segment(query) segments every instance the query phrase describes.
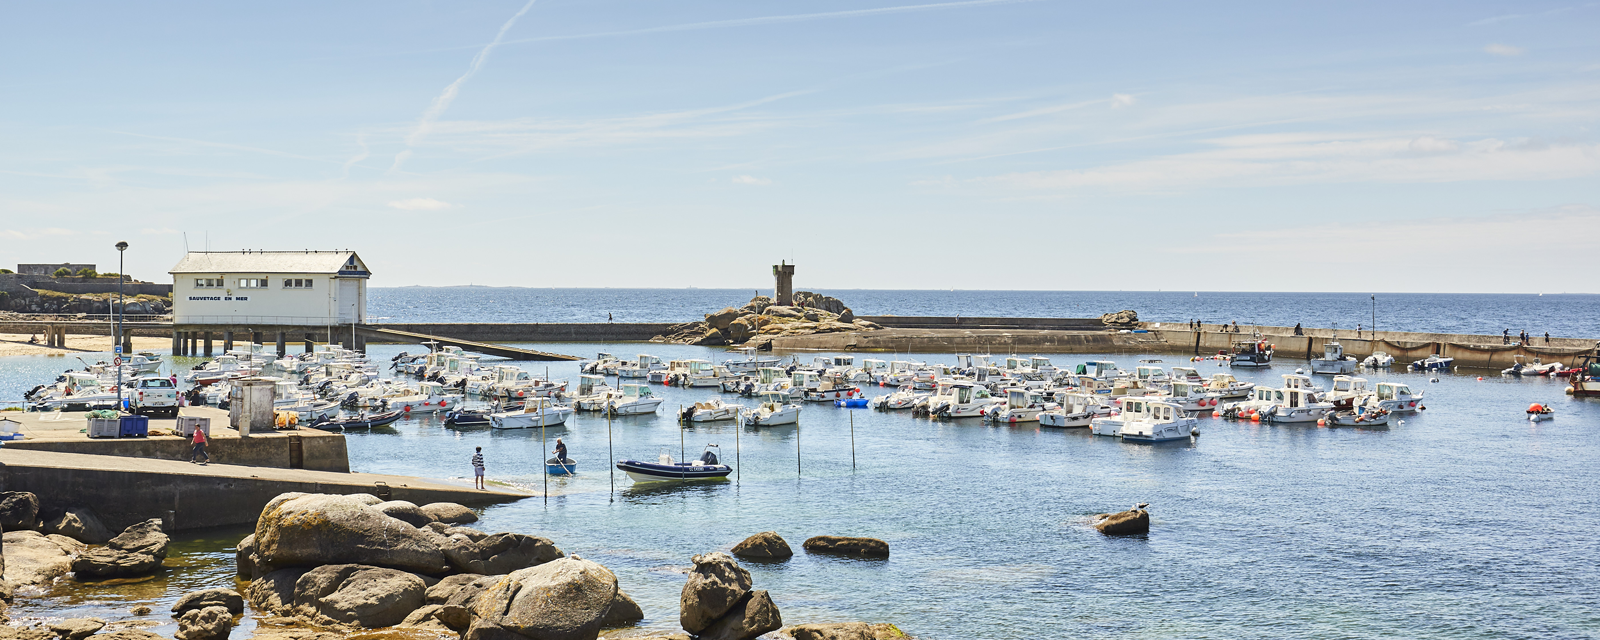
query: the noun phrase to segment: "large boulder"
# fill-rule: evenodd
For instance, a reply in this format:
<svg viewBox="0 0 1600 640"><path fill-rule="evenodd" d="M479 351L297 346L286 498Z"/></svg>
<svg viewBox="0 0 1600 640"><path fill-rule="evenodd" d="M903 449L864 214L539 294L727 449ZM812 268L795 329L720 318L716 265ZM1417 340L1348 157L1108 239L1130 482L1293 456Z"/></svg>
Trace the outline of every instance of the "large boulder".
<svg viewBox="0 0 1600 640"><path fill-rule="evenodd" d="M373 628L398 625L412 612L424 605L426 584L419 576L395 569L351 564L321 566L307 571L295 581L292 614L318 624Z"/></svg>
<svg viewBox="0 0 1600 640"><path fill-rule="evenodd" d="M750 640L765 633L779 629L782 625L781 615L765 590L757 590L748 594L724 616L714 622L697 636L701 640Z"/></svg>
<svg viewBox="0 0 1600 640"><path fill-rule="evenodd" d="M871 624L859 622L846 622L844 623L824 623L797 625L780 629L775 636L789 640L896 640L910 637L892 624Z"/></svg>
<svg viewBox="0 0 1600 640"><path fill-rule="evenodd" d="M740 309L740 316L749 315L760 314L773 304L773 299L767 296L762 295L758 295L753 298Z"/></svg>
<svg viewBox="0 0 1600 640"><path fill-rule="evenodd" d="M424 596L428 604L447 604L471 608L478 596L500 581L501 577L470 574L458 574L445 578L428 588Z"/></svg>
<svg viewBox="0 0 1600 640"><path fill-rule="evenodd" d="M50 623L48 628L62 640L82 640L104 628L107 622L97 618L72 618Z"/></svg>
<svg viewBox="0 0 1600 640"><path fill-rule="evenodd" d="M415 504L407 501L395 500L374 505L374 508L389 516L400 520L415 527L423 527L435 521L430 516L426 514Z"/></svg>
<svg viewBox="0 0 1600 640"><path fill-rule="evenodd" d="M471 615L469 610L461 606L437 604L428 604L412 612L398 626L403 627L452 632L458 634L464 632L470 627Z"/></svg>
<svg viewBox="0 0 1600 640"><path fill-rule="evenodd" d="M255 537L253 533L244 537L236 546L235 556L236 564L236 576L248 580L253 579L256 573L255 550Z"/></svg>
<svg viewBox="0 0 1600 640"><path fill-rule="evenodd" d="M58 514L54 514L40 523L40 529L43 533L63 535L88 544L104 544L111 539L112 533L91 510L81 507L68 507Z"/></svg>
<svg viewBox="0 0 1600 640"><path fill-rule="evenodd" d="M467 524L475 522L480 518L470 509L457 503L439 502L421 506L422 512L427 515L434 521L449 524Z"/></svg>
<svg viewBox="0 0 1600 640"><path fill-rule="evenodd" d="M72 570L72 556L69 551L36 531L8 531L2 535L4 553L3 578L6 582L16 586L47 585Z"/></svg>
<svg viewBox="0 0 1600 640"><path fill-rule="evenodd" d="M845 308L838 313L837 322L849 324L854 323L856 319L851 308Z"/></svg>
<svg viewBox="0 0 1600 640"><path fill-rule="evenodd" d="M339 495L311 494L270 503L258 519L254 540L258 562L274 567L350 564L378 566L429 574L446 573L450 567L443 551L433 538L438 534L426 532L397 519L393 518L353 497Z"/></svg>
<svg viewBox="0 0 1600 640"><path fill-rule="evenodd" d="M1134 310L1123 310L1118 312L1103 314L1101 318L1102 323L1108 326L1119 327L1128 327L1137 325L1139 321L1137 314Z"/></svg>
<svg viewBox="0 0 1600 640"><path fill-rule="evenodd" d="M767 560L788 558L793 555L793 551L786 541L775 532L769 531L756 534L741 542L732 549L733 555L747 559Z"/></svg>
<svg viewBox="0 0 1600 640"><path fill-rule="evenodd" d="M778 306L774 305L766 308L763 314L772 317L798 319L803 317L804 311L794 306Z"/></svg>
<svg viewBox="0 0 1600 640"><path fill-rule="evenodd" d="M115 578L145 575L155 571L165 559L170 538L161 530L161 520L151 519L131 526L110 540L106 546L93 549L77 557L72 564L72 569L78 578Z"/></svg>
<svg viewBox="0 0 1600 640"><path fill-rule="evenodd" d="M740 311L731 307L727 307L719 311L705 316L706 323L713 328L721 330L727 329L730 324L741 315Z"/></svg>
<svg viewBox="0 0 1600 640"><path fill-rule="evenodd" d="M794 293L794 306L819 310L834 314L839 314L847 308L843 302L833 297L805 291L799 291Z"/></svg>
<svg viewBox="0 0 1600 640"><path fill-rule="evenodd" d="M36 495L30 492L0 492L0 529L7 531L30 529L36 528L40 505L39 500Z"/></svg>
<svg viewBox="0 0 1600 640"><path fill-rule="evenodd" d="M178 617L178 630L174 636L176 640L225 640L229 635L233 627L233 614L224 606L212 606L186 611Z"/></svg>
<svg viewBox="0 0 1600 640"><path fill-rule="evenodd" d="M1150 522L1148 512L1143 509L1136 508L1127 511L1109 514L1098 514L1092 524L1097 530L1106 535L1139 535L1148 533Z"/></svg>
<svg viewBox="0 0 1600 640"><path fill-rule="evenodd" d="M452 567L461 572L489 575L505 574L546 563L564 556L563 552L548 539L514 533L497 533L475 541L464 535L450 537L442 546Z"/></svg>
<svg viewBox="0 0 1600 640"><path fill-rule="evenodd" d="M219 588L211 588L186 594L178 599L171 609L174 615L180 615L188 611L213 607L222 607L232 614L243 614L243 597L237 592L231 589Z"/></svg>
<svg viewBox="0 0 1600 640"><path fill-rule="evenodd" d="M755 319L755 315L738 318L731 322L727 330L730 340L734 343L743 343L756 334Z"/></svg>
<svg viewBox="0 0 1600 640"><path fill-rule="evenodd" d="M806 540L803 544L803 548L809 552L818 553L868 556L875 557L887 557L890 553L889 546L885 541L873 538L832 536L817 536Z"/></svg>
<svg viewBox="0 0 1600 640"><path fill-rule="evenodd" d="M534 640L591 640L597 637L602 621L616 600L618 585L614 574L599 564L573 556L515 572L502 578L477 598L473 606L474 622L462 640L515 640L518 636Z"/></svg>
<svg viewBox="0 0 1600 640"><path fill-rule="evenodd" d="M680 599L680 626L692 634L699 634L738 604L751 589L752 583L750 574L726 553L715 552L693 556L694 568L690 571Z"/></svg>
<svg viewBox="0 0 1600 640"><path fill-rule="evenodd" d="M295 593L297 582L309 570L302 567L291 567L261 574L249 583L245 594L255 609L272 614L285 616L294 615Z"/></svg>
<svg viewBox="0 0 1600 640"><path fill-rule="evenodd" d="M601 621L601 628L608 629L632 625L645 618L642 609L630 596L619 590L616 598Z"/></svg>

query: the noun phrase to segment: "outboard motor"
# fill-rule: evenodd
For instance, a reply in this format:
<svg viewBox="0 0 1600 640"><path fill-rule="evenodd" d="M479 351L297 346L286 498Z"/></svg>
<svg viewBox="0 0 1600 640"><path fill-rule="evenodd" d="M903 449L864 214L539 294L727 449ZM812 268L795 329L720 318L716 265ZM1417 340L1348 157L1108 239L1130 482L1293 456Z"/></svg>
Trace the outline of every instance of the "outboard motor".
<svg viewBox="0 0 1600 640"><path fill-rule="evenodd" d="M681 411L678 417L680 423L685 423L689 422L693 415L696 413L697 409L695 405L690 404Z"/></svg>
<svg viewBox="0 0 1600 640"><path fill-rule="evenodd" d="M22 395L25 400L31 400L36 393L45 388L45 385L39 385Z"/></svg>
<svg viewBox="0 0 1600 640"><path fill-rule="evenodd" d="M715 465L719 464L717 455L713 452L707 449L699 459L704 463L708 465Z"/></svg>

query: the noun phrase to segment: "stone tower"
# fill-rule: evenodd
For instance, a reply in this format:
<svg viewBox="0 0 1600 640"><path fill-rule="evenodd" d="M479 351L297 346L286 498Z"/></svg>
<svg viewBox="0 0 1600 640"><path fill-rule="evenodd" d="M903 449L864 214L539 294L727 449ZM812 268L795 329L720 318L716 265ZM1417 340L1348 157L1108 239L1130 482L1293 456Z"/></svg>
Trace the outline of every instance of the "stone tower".
<svg viewBox="0 0 1600 640"><path fill-rule="evenodd" d="M779 306L793 306L793 291L792 282L795 266L786 264L781 261L779 265L773 265L773 273L776 279L775 290L775 304Z"/></svg>

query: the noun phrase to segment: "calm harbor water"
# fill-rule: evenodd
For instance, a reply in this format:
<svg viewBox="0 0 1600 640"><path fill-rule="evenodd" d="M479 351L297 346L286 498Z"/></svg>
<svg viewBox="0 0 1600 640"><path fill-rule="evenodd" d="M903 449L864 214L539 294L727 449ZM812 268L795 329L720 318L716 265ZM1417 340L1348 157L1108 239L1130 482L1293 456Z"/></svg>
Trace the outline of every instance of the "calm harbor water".
<svg viewBox="0 0 1600 640"><path fill-rule="evenodd" d="M840 298L859 315L1042 317L1093 317L1123 309L1135 309L1145 321L1182 323L1197 318L1206 322L1342 328L1372 327L1375 313L1378 329L1425 332L1499 334L1505 329L1563 337L1597 337L1593 319L1600 316L1600 296L1584 294L1377 294L1376 301L1362 293L1257 293L1190 291L1140 292L1078 291L815 290ZM741 306L758 292L754 290L687 289L545 289L470 287L371 288L368 313L383 322L605 322L609 313L616 322L677 322L703 319L703 314L728 306Z"/></svg>
<svg viewBox="0 0 1600 640"><path fill-rule="evenodd" d="M1194 443L1137 446L1072 430L948 421L807 403L799 428L745 429L722 424L680 429L671 416L679 405L717 395L714 391L655 387L667 399L658 415L607 420L588 413L551 432L449 431L435 417L404 421L391 428L348 435L353 469L465 480L473 447L484 446L490 478L541 490L543 451L561 436L581 468L577 478L550 480L551 497L487 508L478 527L548 536L562 548L609 566L647 612L643 627L674 629L678 595L691 554L723 549L758 531L776 530L795 546L813 534L864 535L887 539L894 552L888 560L849 560L800 554L784 564L748 564L757 587L770 590L787 623L852 620L893 622L923 638L1568 638L1600 636L1600 470L1594 426L1600 423L1600 405L1564 396L1561 381L1444 375L1434 384L1424 375L1396 372L1368 377L1402 380L1428 393L1428 410L1386 429L1356 430L1204 420ZM146 583L106 588L61 587L42 599L19 598L13 617L93 615L125 620L132 605L151 602L160 612L185 590L231 581L233 531L188 536L168 564L181 567ZM713 441L740 471L736 482L637 487L619 473L612 491L609 459L654 457L662 450L694 456ZM1086 525L1089 516L1150 501L1154 528L1148 537L1105 539ZM651 353L666 358L727 357L719 350L673 345L560 343L533 347L578 355ZM61 358L0 359L0 393L9 398L65 366ZM1272 384L1296 365L1287 359L1266 372L1233 371L1242 378ZM1555 421L1530 425L1522 411L1535 400L1556 407ZM551 375L576 380L576 364L550 363ZM383 359L417 347L374 346L371 355ZM1097 358L1093 355L1055 356L1058 365ZM1137 356L1105 356L1131 368Z"/></svg>

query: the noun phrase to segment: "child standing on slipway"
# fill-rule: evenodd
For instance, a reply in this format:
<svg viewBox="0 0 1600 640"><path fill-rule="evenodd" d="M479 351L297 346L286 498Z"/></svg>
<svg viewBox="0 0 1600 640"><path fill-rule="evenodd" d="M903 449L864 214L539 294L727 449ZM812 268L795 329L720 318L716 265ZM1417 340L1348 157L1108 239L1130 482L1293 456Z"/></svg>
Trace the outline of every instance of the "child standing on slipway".
<svg viewBox="0 0 1600 640"><path fill-rule="evenodd" d="M475 488L481 490L485 490L485 471L484 460L481 446L479 446L471 460L475 475Z"/></svg>

